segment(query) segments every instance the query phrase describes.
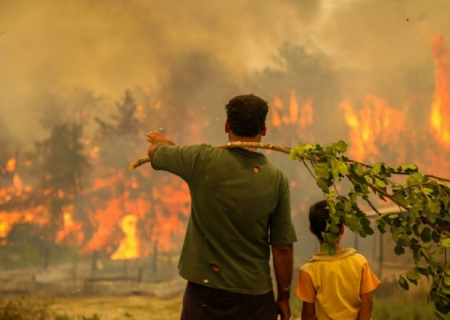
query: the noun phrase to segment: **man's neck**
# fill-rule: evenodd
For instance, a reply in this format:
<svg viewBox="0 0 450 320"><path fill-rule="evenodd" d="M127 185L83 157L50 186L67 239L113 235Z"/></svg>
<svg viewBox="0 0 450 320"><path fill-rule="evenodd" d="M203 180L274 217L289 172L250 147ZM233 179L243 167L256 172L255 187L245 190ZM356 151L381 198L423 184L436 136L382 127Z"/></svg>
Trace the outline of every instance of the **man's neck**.
<svg viewBox="0 0 450 320"><path fill-rule="evenodd" d="M238 136L231 133L229 135L229 141L232 142L239 142L237 141L244 142L255 142L259 143L261 140L261 136L259 133L257 136L253 137ZM251 151L257 151L257 148L251 147L246 148Z"/></svg>

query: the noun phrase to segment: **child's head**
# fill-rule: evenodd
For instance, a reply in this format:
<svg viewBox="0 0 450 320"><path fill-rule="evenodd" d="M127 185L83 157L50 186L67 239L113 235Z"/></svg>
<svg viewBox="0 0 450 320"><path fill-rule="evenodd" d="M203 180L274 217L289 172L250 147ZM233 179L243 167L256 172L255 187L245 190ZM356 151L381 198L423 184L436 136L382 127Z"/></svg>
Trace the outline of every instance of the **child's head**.
<svg viewBox="0 0 450 320"><path fill-rule="evenodd" d="M322 200L314 204L310 207L309 214L310 230L322 243L324 240L322 234L326 229L329 218L329 211L328 204L326 200ZM343 234L343 226L341 223L340 228L340 233Z"/></svg>

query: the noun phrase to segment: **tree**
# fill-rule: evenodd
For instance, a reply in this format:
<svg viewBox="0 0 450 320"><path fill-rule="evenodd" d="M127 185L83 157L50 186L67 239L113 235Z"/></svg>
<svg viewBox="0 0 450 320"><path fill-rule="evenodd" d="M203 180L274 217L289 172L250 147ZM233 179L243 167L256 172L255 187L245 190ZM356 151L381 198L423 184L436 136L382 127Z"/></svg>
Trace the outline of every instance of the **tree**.
<svg viewBox="0 0 450 320"><path fill-rule="evenodd" d="M36 144L37 150L36 155L38 159L37 169L41 174L41 187L45 190L49 190L50 194L49 207L50 221L46 235L47 246L45 256L44 268L48 267L49 252L51 244L53 244L57 231L63 226L63 206L74 203L79 192L81 178L88 166L87 158L84 154L84 150L83 145L80 141L82 137L82 125L78 125L73 123L64 123L62 124L54 125L51 130L50 137L42 142Z"/></svg>

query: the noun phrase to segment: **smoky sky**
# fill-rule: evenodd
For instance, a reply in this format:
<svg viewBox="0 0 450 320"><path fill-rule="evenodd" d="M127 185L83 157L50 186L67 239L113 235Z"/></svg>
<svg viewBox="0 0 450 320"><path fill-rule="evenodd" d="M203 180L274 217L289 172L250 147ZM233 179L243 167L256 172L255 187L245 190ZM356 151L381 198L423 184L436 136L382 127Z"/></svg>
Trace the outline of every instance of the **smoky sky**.
<svg viewBox="0 0 450 320"><path fill-rule="evenodd" d="M280 1L185 1L119 0L101 1L17 0L0 2L0 113L2 130L24 143L42 134L42 125L38 120L47 94L67 102L73 91L82 88L102 101L100 109L114 108L114 102L129 88L148 86L177 108L182 108L186 101L199 107L220 107L233 95L250 92L260 95L270 101L274 95L287 97L290 89L294 88L304 97L317 97L319 116L337 108L336 101L342 98L353 98L369 93L381 95L394 107L402 108L404 99L413 91L432 96L434 64L429 42L433 33L438 32L450 43L449 2L434 0L389 1L349 0L305 1L284 0ZM59 108L67 108L71 103L61 103Z"/></svg>

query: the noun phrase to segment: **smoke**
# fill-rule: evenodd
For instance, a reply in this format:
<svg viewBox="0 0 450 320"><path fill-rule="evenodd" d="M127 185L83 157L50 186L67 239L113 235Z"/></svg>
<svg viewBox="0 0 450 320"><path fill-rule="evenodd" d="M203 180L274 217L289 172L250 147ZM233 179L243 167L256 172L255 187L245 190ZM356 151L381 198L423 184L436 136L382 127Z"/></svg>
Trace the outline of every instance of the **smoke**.
<svg viewBox="0 0 450 320"><path fill-rule="evenodd" d="M165 103L176 108L184 108L187 102L193 106L195 111L209 110L212 121L222 116L224 103L235 94L253 92L270 101L274 95L287 96L290 89L296 89L304 98L325 96L315 107L319 114L332 109L337 113L337 101L343 97L357 97L369 92L380 95L397 105L414 89L428 95L433 82L433 63L429 45L431 33L437 32L450 39L450 25L446 22L449 5L442 1L379 1L357 0L313 1L255 1L214 2L203 0L197 2L130 0L95 1L83 0L67 2L48 0L37 3L25 0L2 2L0 10L0 86L0 116L11 134L23 143L43 133L39 118L43 112L42 102L47 95L60 97L61 101L69 99L74 88L83 88L94 96L105 99L101 112L106 113L128 88L150 86ZM67 108L67 104L61 103L60 108Z"/></svg>

